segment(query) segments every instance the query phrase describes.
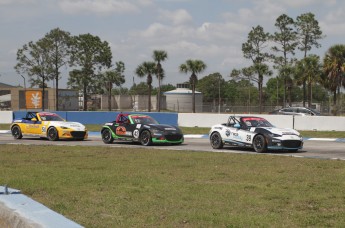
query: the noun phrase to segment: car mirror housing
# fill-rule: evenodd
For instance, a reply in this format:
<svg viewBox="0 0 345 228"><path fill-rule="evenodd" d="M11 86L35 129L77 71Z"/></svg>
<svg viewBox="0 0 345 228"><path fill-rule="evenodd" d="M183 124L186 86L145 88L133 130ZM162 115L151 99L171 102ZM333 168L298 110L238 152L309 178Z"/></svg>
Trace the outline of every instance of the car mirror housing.
<svg viewBox="0 0 345 228"><path fill-rule="evenodd" d="M31 121L36 122L37 122L37 118L32 118Z"/></svg>
<svg viewBox="0 0 345 228"><path fill-rule="evenodd" d="M236 128L240 128L241 127L239 123L235 123L237 124L234 124L235 129Z"/></svg>

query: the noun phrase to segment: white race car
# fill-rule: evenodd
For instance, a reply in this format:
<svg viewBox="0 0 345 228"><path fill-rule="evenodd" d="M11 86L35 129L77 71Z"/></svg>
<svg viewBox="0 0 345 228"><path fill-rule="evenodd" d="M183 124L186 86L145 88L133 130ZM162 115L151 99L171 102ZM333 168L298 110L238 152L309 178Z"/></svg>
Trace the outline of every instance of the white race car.
<svg viewBox="0 0 345 228"><path fill-rule="evenodd" d="M214 125L209 132L209 137L212 148L217 149L223 148L224 144L243 147L249 147L254 148L255 151L260 153L265 152L268 150L279 150L296 151L303 148L303 138L301 137L299 132L293 129L285 128L276 128L264 118L251 116L230 116L227 123Z"/></svg>

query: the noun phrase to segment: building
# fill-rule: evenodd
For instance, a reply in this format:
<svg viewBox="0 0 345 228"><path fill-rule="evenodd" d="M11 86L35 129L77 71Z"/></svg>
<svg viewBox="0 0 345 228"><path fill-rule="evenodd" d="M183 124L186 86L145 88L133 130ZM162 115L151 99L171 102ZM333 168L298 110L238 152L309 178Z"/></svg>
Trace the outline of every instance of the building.
<svg viewBox="0 0 345 228"><path fill-rule="evenodd" d="M43 109L42 100L42 92L43 92L41 88L25 88L13 86L2 83L0 83L0 109L3 110L14 110L12 111L24 110L39 111ZM78 110L78 93L76 90L64 89L59 89L59 111L74 111ZM45 88L44 105L44 110L56 111L56 103L55 88Z"/></svg>
<svg viewBox="0 0 345 228"><path fill-rule="evenodd" d="M192 112L193 110L193 97L192 90L189 89L189 84L184 83L182 84L177 84L176 89L174 90L165 92L164 95L166 96L166 100L167 110L178 112ZM195 112L202 112L203 98L203 96L201 92L195 91Z"/></svg>

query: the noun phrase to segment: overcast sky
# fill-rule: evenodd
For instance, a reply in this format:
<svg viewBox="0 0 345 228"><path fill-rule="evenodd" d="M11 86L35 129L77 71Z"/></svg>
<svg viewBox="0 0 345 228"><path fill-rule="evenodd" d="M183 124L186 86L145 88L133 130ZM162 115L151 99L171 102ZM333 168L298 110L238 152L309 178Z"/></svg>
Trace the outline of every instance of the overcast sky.
<svg viewBox="0 0 345 228"><path fill-rule="evenodd" d="M227 80L232 69L248 66L249 62L242 57L241 44L247 41L247 36L252 27L260 25L268 32L273 33L276 18L282 14L286 14L294 19L304 13L312 12L318 21L325 38L320 42L322 47L318 49L314 48L311 53L317 54L323 57L328 48L335 44L345 44L345 1L341 0L0 0L0 82L15 85L23 85L23 78L14 71L17 50L30 41L36 41L52 30L57 27L74 35L89 33L96 36L110 44L113 55L113 62L124 61L126 68L126 80L125 87L130 87L133 83L133 76L136 84L143 80L136 76L134 72L136 67L144 61L152 61L152 50L165 50L168 54L168 58L162 65L166 72L166 77L163 81L164 85L170 83L174 85L188 80L189 75L179 73L179 66L188 59L199 59L205 62L207 68L205 72L198 75L199 79L208 74L218 72ZM68 72L64 70L60 88L66 88ZM153 86L157 85L156 78Z"/></svg>

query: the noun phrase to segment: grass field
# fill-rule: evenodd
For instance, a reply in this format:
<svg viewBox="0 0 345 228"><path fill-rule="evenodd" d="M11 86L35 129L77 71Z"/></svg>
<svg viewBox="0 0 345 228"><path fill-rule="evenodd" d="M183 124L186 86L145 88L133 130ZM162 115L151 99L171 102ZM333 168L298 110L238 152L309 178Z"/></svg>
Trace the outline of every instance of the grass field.
<svg viewBox="0 0 345 228"><path fill-rule="evenodd" d="M0 154L0 184L19 189L25 194L86 227L264 227L345 227L345 199L344 195L345 183L345 161L285 157L257 154L239 154L157 150L145 148L116 148L106 147L1 145Z"/></svg>

